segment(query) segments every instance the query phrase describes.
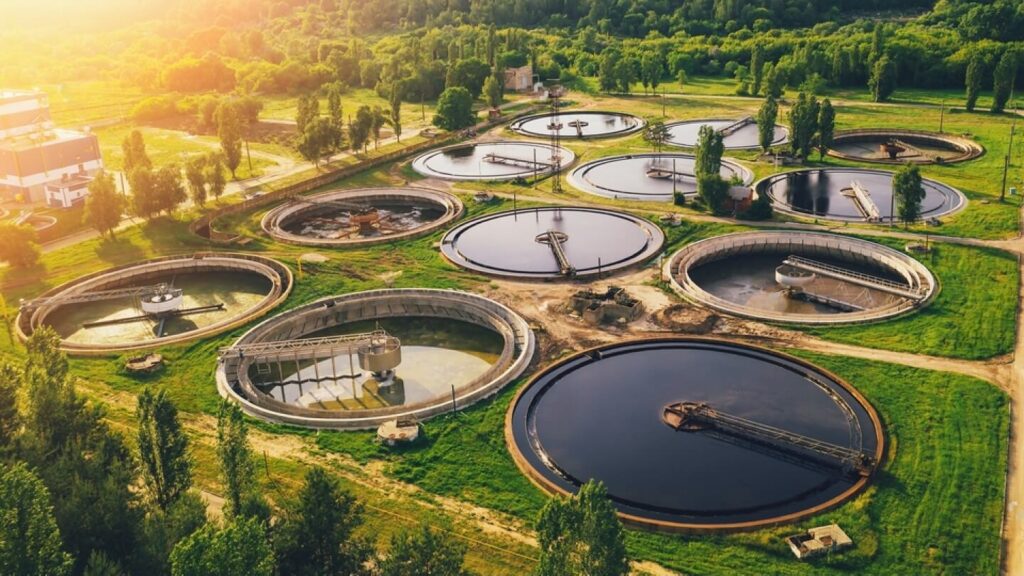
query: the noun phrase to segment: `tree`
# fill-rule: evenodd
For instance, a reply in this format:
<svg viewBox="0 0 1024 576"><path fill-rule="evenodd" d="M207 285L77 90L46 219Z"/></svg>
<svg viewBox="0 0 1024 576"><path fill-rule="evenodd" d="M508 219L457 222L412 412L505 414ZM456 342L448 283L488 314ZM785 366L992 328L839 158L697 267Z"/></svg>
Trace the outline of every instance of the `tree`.
<svg viewBox="0 0 1024 576"><path fill-rule="evenodd" d="M646 90L649 85L654 93L660 84L664 67L664 60L660 52L645 52L641 57L640 72L641 81Z"/></svg>
<svg viewBox="0 0 1024 576"><path fill-rule="evenodd" d="M296 124L297 129L300 134L304 132L309 124L319 116L319 101L315 95L310 94L299 96L297 101ZM340 107L340 96L338 103Z"/></svg>
<svg viewBox="0 0 1024 576"><path fill-rule="evenodd" d="M982 68L983 64L981 58L975 54L971 58L968 64L966 72L966 102L965 107L968 112L973 112L975 108L981 90L982 76Z"/></svg>
<svg viewBox="0 0 1024 576"><path fill-rule="evenodd" d="M388 117L388 122L391 126L396 137L396 141L400 142L402 131L401 115L402 97L400 88L398 82L391 84L391 90L389 96L390 111Z"/></svg>
<svg viewBox="0 0 1024 576"><path fill-rule="evenodd" d="M232 175L232 178L236 178L236 171L241 162L242 148L241 119L235 106L228 102L223 102L217 112L218 135L222 150L224 163Z"/></svg>
<svg viewBox="0 0 1024 576"><path fill-rule="evenodd" d="M368 106L364 105L357 110L355 120L349 125L349 136L350 146L352 150L357 152L364 149L369 139L373 121L373 117L371 109Z"/></svg>
<svg viewBox="0 0 1024 576"><path fill-rule="evenodd" d="M619 91L626 94L630 93L631 87L638 79L638 75L639 64L635 58L629 57L624 57L618 63L615 70L616 79Z"/></svg>
<svg viewBox="0 0 1024 576"><path fill-rule="evenodd" d="M0 222L0 261L4 261L16 268L29 268L37 264L41 252L36 242L36 233L32 228L22 225L16 225L10 222Z"/></svg>
<svg viewBox="0 0 1024 576"><path fill-rule="evenodd" d="M873 66L869 81L869 85L875 102L883 102L887 101L894 91L896 84L896 73L895 66L891 61L888 56L883 55Z"/></svg>
<svg viewBox="0 0 1024 576"><path fill-rule="evenodd" d="M498 80L495 76L491 76L485 81L483 89L487 104L490 108L495 109L501 105L503 99L502 88Z"/></svg>
<svg viewBox="0 0 1024 576"><path fill-rule="evenodd" d="M110 559L101 551L93 551L90 555L87 563L84 569L83 576L124 576L126 573L118 563Z"/></svg>
<svg viewBox="0 0 1024 576"><path fill-rule="evenodd" d="M48 492L42 481L22 463L4 466L0 474L0 573L14 575L60 575L70 573L73 559L62 549L61 535L56 521Z"/></svg>
<svg viewBox="0 0 1024 576"><path fill-rule="evenodd" d="M391 538L391 544L388 554L378 562L380 576L461 576L467 573L463 568L466 546L443 533L432 529L424 523L415 532L403 531L396 534Z"/></svg>
<svg viewBox="0 0 1024 576"><path fill-rule="evenodd" d="M770 149L775 140L775 127L778 115L778 104L774 97L770 95L765 98L757 114L756 119L758 130L758 140L763 153L767 153Z"/></svg>
<svg viewBox="0 0 1024 576"><path fill-rule="evenodd" d="M445 130L452 131L472 126L475 122L475 118L472 108L472 97L465 88L455 87L446 89L439 98L435 115L433 119L434 125Z"/></svg>
<svg viewBox="0 0 1024 576"><path fill-rule="evenodd" d="M606 48L601 54L599 63L598 76L598 80L600 89L605 92L610 92L616 89L619 85L618 78L618 70L620 61L622 57L621 52L613 48Z"/></svg>
<svg viewBox="0 0 1024 576"><path fill-rule="evenodd" d="M370 541L354 537L354 530L363 523L362 507L353 496L342 489L336 478L329 476L322 468L312 468L306 476L304 485L298 496L298 501L286 509L283 520L276 527L275 545L282 573L299 575L342 574L355 576L366 572L364 566L374 553Z"/></svg>
<svg viewBox="0 0 1024 576"><path fill-rule="evenodd" d="M789 113L791 152L803 159L807 158L813 146L818 127L819 105L816 98L801 92Z"/></svg>
<svg viewBox="0 0 1024 576"><path fill-rule="evenodd" d="M204 207L207 198L206 165L208 159L207 155L194 155L189 157L185 164L185 179L192 200L197 206Z"/></svg>
<svg viewBox="0 0 1024 576"><path fill-rule="evenodd" d="M821 102L817 124L817 136L816 138L820 159L823 159L825 155L831 147L834 141L836 112L828 98L827 98Z"/></svg>
<svg viewBox="0 0 1024 576"><path fill-rule="evenodd" d="M147 387L138 397L137 419L138 423L138 444L143 478L152 499L161 510L165 511L191 488L192 478L191 459L188 448L188 440L178 419L177 410L163 389L155 394Z"/></svg>
<svg viewBox="0 0 1024 576"><path fill-rule="evenodd" d="M623 529L602 483L590 481L580 487L576 495L569 499L556 497L549 500L541 510L537 524L538 537L541 553L537 576L557 576L583 574L590 576L624 576L629 573Z"/></svg>
<svg viewBox="0 0 1024 576"><path fill-rule="evenodd" d="M332 123L340 129L343 128L343 109L341 99L342 88L336 83L329 86L327 90L328 102L327 106L329 117Z"/></svg>
<svg viewBox="0 0 1024 576"><path fill-rule="evenodd" d="M274 572L274 560L273 551L268 541L264 524L254 518L235 518L222 528L211 525L204 526L175 546L171 556L171 576L272 576Z"/></svg>
<svg viewBox="0 0 1024 576"><path fill-rule="evenodd" d="M321 159L338 146L342 137L340 129L328 118L316 118L307 125L297 144L297 148L304 158L318 166Z"/></svg>
<svg viewBox="0 0 1024 576"><path fill-rule="evenodd" d="M1016 55L1011 50L1006 49L995 68L993 79L993 103L991 109L992 113L999 113L1003 112L1013 90L1017 71Z"/></svg>
<svg viewBox="0 0 1024 576"><path fill-rule="evenodd" d="M381 131L381 130L388 120L383 110L378 106L374 106L371 113L370 131L373 137L375 147L375 151L378 149Z"/></svg>
<svg viewBox="0 0 1024 576"><path fill-rule="evenodd" d="M150 168L142 167L137 167L128 174L129 185L132 191L131 204L132 212L137 216L148 219L160 212L159 202L155 189L155 174Z"/></svg>
<svg viewBox="0 0 1024 576"><path fill-rule="evenodd" d="M113 239L115 230L120 221L125 208L125 198L117 192L113 175L106 172L100 172L88 185L89 194L86 200L84 216L84 221L96 230L102 235L109 233Z"/></svg>
<svg viewBox="0 0 1024 576"><path fill-rule="evenodd" d="M756 95L760 95L764 74L764 52L763 47L759 44L755 44L751 54L750 66L751 82L751 94Z"/></svg>
<svg viewBox="0 0 1024 576"><path fill-rule="evenodd" d="M695 152L695 174L698 178L709 176L716 176L720 174L721 159L724 153L723 136L709 125L702 125L699 131L697 144Z"/></svg>
<svg viewBox="0 0 1024 576"><path fill-rule="evenodd" d="M490 67L484 62L476 58L469 58L457 61L450 69L446 83L446 88L461 87L467 89L473 99L479 98L485 81L491 74Z"/></svg>
<svg viewBox="0 0 1024 576"><path fill-rule="evenodd" d="M219 200L226 187L226 181L223 160L220 154L216 153L210 153L207 159L206 166L206 180L209 186L209 192L215 199Z"/></svg>
<svg viewBox="0 0 1024 576"><path fill-rule="evenodd" d="M221 405L218 419L217 436L218 440L217 451L221 469L221 474L225 488L226 514L231 517L240 516L269 517L269 510L261 495L257 492L255 468L247 437L247 427L241 409L234 404L225 400Z"/></svg>
<svg viewBox="0 0 1024 576"><path fill-rule="evenodd" d="M187 199L186 193L182 183L181 170L176 164L171 164L161 167L155 174L153 180L153 190L159 211L170 214L183 202Z"/></svg>
<svg viewBox="0 0 1024 576"><path fill-rule="evenodd" d="M698 194L710 211L715 214L720 214L723 210L724 202L728 193L729 187L729 182L725 181L721 176L717 174L711 175L697 176L697 190Z"/></svg>
<svg viewBox="0 0 1024 576"><path fill-rule="evenodd" d="M2 363L0 367L0 460L14 451L16 438L21 426L21 417L18 410L18 385L22 378L16 367L10 364Z"/></svg>
<svg viewBox="0 0 1024 576"><path fill-rule="evenodd" d="M918 166L908 163L901 167L894 173L892 185L895 197L898 216L905 226L919 218L921 205L926 193L923 186L921 174Z"/></svg>
<svg viewBox="0 0 1024 576"><path fill-rule="evenodd" d="M663 122L658 121L648 124L643 133L643 137L646 142L652 145L656 152L660 153L665 143L669 140L671 135L669 130Z"/></svg>
<svg viewBox="0 0 1024 576"><path fill-rule="evenodd" d="M765 66L764 78L764 87L765 95L773 97L777 100L782 98L787 80L787 76L785 70L780 66L773 64L769 64Z"/></svg>
<svg viewBox="0 0 1024 576"><path fill-rule="evenodd" d="M131 132L122 142L123 162L124 171L129 173L137 168L152 168L152 163L147 154L144 140L140 131L136 129Z"/></svg>

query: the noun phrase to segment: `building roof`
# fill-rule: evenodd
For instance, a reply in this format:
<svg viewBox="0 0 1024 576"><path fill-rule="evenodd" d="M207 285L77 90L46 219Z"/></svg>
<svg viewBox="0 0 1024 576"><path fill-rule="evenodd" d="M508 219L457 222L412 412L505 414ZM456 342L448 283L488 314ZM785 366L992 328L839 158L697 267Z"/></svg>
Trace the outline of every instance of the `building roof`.
<svg viewBox="0 0 1024 576"><path fill-rule="evenodd" d="M46 93L39 91L4 89L0 89L0 104L2 104L26 100L30 100L42 98L46 98Z"/></svg>
<svg viewBox="0 0 1024 576"><path fill-rule="evenodd" d="M20 152L43 146L47 146L79 140L93 136L89 133L72 130L55 128L42 131L6 139L0 141L0 149L15 152Z"/></svg>

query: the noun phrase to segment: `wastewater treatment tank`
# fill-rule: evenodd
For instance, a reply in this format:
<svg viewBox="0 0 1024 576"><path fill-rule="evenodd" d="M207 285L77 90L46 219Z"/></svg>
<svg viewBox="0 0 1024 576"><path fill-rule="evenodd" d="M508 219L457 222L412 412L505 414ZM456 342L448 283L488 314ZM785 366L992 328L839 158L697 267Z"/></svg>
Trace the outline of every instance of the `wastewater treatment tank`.
<svg viewBox="0 0 1024 576"><path fill-rule="evenodd" d="M276 240L294 244L314 246L366 246L422 236L443 227L460 216L464 206L455 195L418 187L334 190L315 195L297 197L269 211L262 220L262 227L266 233Z"/></svg>
<svg viewBox="0 0 1024 576"><path fill-rule="evenodd" d="M539 178L564 169L574 162L575 156L571 150L542 143L515 141L499 141L478 143L460 144L428 152L414 159L411 167L420 175L447 180L473 180L496 181Z"/></svg>
<svg viewBox="0 0 1024 576"><path fill-rule="evenodd" d="M634 525L669 531L736 531L794 521L829 509L854 496L868 484L883 454L884 439L878 415L858 391L837 377L802 360L757 347L709 338L643 340L612 344L570 357L539 373L513 400L506 417L506 438L518 466L550 493L571 494L590 478L603 482L624 521Z"/></svg>
<svg viewBox="0 0 1024 576"><path fill-rule="evenodd" d="M699 138L699 132L702 126L708 125L723 135L723 145L726 150L745 150L759 148L759 135L757 123L752 117L729 119L706 119L683 121L666 124L670 135L668 143L672 145L688 148L696 148ZM779 146L789 142L789 133L788 128L776 124L772 146Z"/></svg>
<svg viewBox="0 0 1024 576"><path fill-rule="evenodd" d="M635 133L642 129L645 123L642 119L625 113L594 111L566 111L555 114L547 113L523 117L511 123L509 129L523 135L542 138L550 138L557 133L561 139L590 139L619 137Z"/></svg>
<svg viewBox="0 0 1024 576"><path fill-rule="evenodd" d="M892 185L893 175L891 171L853 168L829 168L800 170L772 175L757 182L754 187L757 194L768 194L772 200L774 207L780 211L828 220L879 223L891 222L894 216L895 208ZM967 200L961 192L950 186L930 179L922 179L925 196L921 203L920 219L926 220L951 214L965 207Z"/></svg>
<svg viewBox="0 0 1024 576"><path fill-rule="evenodd" d="M291 291L292 275L287 267L272 259L251 255L223 253L198 253L193 255L166 257L113 268L79 278L22 303L16 323L19 336L25 339L41 326L50 326L61 336L63 348L71 354L96 355L125 352L181 343L203 337L209 337L239 326L261 316L282 302Z"/></svg>
<svg viewBox="0 0 1024 576"><path fill-rule="evenodd" d="M804 231L759 231L723 235L691 243L674 254L665 265L664 273L679 296L721 312L756 320L819 325L875 321L915 311L929 305L939 284L927 267L909 255L880 244L848 236Z"/></svg>
<svg viewBox="0 0 1024 576"><path fill-rule="evenodd" d="M464 407L493 394L520 375L531 361L535 346L533 334L525 320L501 304L471 293L426 289L395 289L355 293L322 299L268 319L219 352L216 376L219 393L239 403L247 413L265 420L313 428L354 429L374 428L389 420L424 419Z"/></svg>
<svg viewBox="0 0 1024 576"><path fill-rule="evenodd" d="M967 161L981 156L985 149L977 142L965 136L943 133L897 129L873 129L846 130L835 135L828 155L848 160L887 164L903 164L908 162L918 164L946 164Z"/></svg>
<svg viewBox="0 0 1024 576"><path fill-rule="evenodd" d="M540 207L499 212L466 222L448 232L442 240L441 251L447 259L460 267L490 275L530 280L569 279L611 273L645 262L659 252L664 242L664 234L654 223L624 212L582 207Z"/></svg>
<svg viewBox="0 0 1024 576"><path fill-rule="evenodd" d="M579 166L570 173L568 181L573 187L588 193L614 199L671 202L676 192L691 196L697 195L697 181L694 173L695 159L693 155L673 153L649 153L616 156L601 158ZM736 181L748 186L753 180L753 173L734 160L723 159L720 166L720 176L727 181Z"/></svg>

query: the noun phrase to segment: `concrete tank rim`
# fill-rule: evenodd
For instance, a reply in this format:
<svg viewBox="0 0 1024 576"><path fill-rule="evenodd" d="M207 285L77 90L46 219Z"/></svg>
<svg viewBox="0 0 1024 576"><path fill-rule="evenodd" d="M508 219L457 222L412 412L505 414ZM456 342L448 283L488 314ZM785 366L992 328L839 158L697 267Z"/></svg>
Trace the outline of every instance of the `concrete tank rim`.
<svg viewBox="0 0 1024 576"><path fill-rule="evenodd" d="M708 309L733 316L788 325L834 326L879 322L914 313L928 306L937 296L941 289L940 281L929 268L915 258L898 250L873 241L846 235L814 231L759 230L732 233L707 238L685 245L666 259L662 269L662 277L668 281L674 293L683 298ZM727 301L706 291L689 278L689 267L685 272L686 286L682 285L676 272L680 260L711 244L759 236L777 236L781 239L804 238L817 238L827 241L880 252L884 255L898 260L928 282L928 293L922 301L908 308L892 307L878 308L875 313L871 311L839 314L807 314L777 313Z"/></svg>
<svg viewBox="0 0 1024 576"><path fill-rule="evenodd" d="M636 338L601 344L571 354L540 367L516 393L505 412L504 433L506 447L520 472L535 486L548 494L571 497L570 493L548 479L528 462L514 438L514 412L526 393L543 377L550 372L585 355L610 348L633 344L667 342L684 342L722 344L776 356L820 373L841 386L857 400L868 414L874 428L877 440L875 455L876 463L870 475L863 477L845 492L826 502L811 508L787 515L751 522L742 522L714 525L664 521L641 517L617 511L617 515L626 525L651 531L690 534L736 533L785 524L789 524L832 509L854 498L866 489L874 477L882 467L888 444L883 423L873 404L853 385L833 372L816 364L782 351L761 346L728 336L715 336L675 335Z"/></svg>
<svg viewBox="0 0 1024 576"><path fill-rule="evenodd" d="M163 338L157 338L143 342L102 345L71 345L62 339L61 349L72 356L102 356L151 350L161 347L186 343L202 338L210 338L236 328L263 316L286 300L294 287L294 278L290 268L278 260L256 254L233 252L198 252L164 256L136 261L107 268L81 276L44 291L34 298L50 297L66 292L85 283L101 282L106 277L126 271L164 264L179 262L183 264L216 260L233 260L248 261L266 268L273 276L253 270L271 281L272 289L260 302L233 317L206 327ZM25 333L23 312L19 311L14 322L17 337L24 343L32 333ZM52 310L37 318L28 319L34 323L30 328L33 332ZM216 268L216 262L212 262L212 268Z"/></svg>
<svg viewBox="0 0 1024 576"><path fill-rule="evenodd" d="M642 117L626 112L621 112L606 110L594 110L582 109L578 110L562 110L558 114L593 115L603 114L636 119L636 125L628 129L588 136L561 136L561 138L571 140L586 140L619 138L637 133L647 125L647 121ZM509 124L508 128L517 134L525 136L541 138L550 137L547 133L534 132L523 129L521 125L533 120L553 116L552 112L543 112L532 114L518 118Z"/></svg>
<svg viewBox="0 0 1024 576"><path fill-rule="evenodd" d="M875 136L897 136L924 138L936 140L949 144L960 151L960 155L951 160L945 161L941 164L952 164L970 161L983 156L987 151L985 147L975 139L966 136L942 132L895 128L863 128L838 131L834 136L833 145L844 139ZM861 156L842 153L830 147L827 155L837 158L868 163L887 165L900 165L906 162L923 165L939 165L933 161L916 161L912 159L892 160L884 158L868 158Z"/></svg>
<svg viewBox="0 0 1024 576"><path fill-rule="evenodd" d="M451 175L434 171L426 167L425 163L432 157L449 151L485 145L525 145L545 148L549 150L553 148L550 143L531 140L506 140L476 141L464 142L430 150L415 157L410 164L413 170L422 176L441 180L458 182L465 181L499 182L504 181L510 181L523 177L530 177L533 173L529 171L512 175L483 176L475 175ZM577 159L575 152L564 146L559 146L559 151L569 159L560 163L560 172L563 172L573 165ZM537 171L540 176L551 176L551 170Z"/></svg>
<svg viewBox="0 0 1024 576"><path fill-rule="evenodd" d="M431 234L461 217L465 211L464 202L456 195L449 192L416 186L384 186L346 189L337 188L310 195L299 195L267 211L261 219L261 229L274 240L290 244L314 247L364 247L417 238ZM285 232L276 225L277 220L303 210L303 206L296 206L295 201L300 203L304 200L322 199L351 196L358 198L381 196L409 196L418 197L441 206L446 210L442 217L427 224L404 232L387 236L343 240L310 238Z"/></svg>
<svg viewBox="0 0 1024 576"><path fill-rule="evenodd" d="M678 126L690 124L698 124L712 122L736 122L742 118L705 118L685 120L675 120L665 124L666 128L669 129ZM776 140L772 142L772 146L780 146L789 143L790 132L788 127L780 124L775 125L776 134L782 133L783 137L776 136ZM725 146L724 150L751 150L760 149L759 145L751 146ZM688 149L694 149L696 145L684 144L670 140L665 143L671 146Z"/></svg>
<svg viewBox="0 0 1024 576"><path fill-rule="evenodd" d="M443 248L451 243L451 239L471 227L492 219L506 216L517 210L509 209L481 215L463 222L447 231L442 238L440 244L440 251L443 258L454 266L491 277L520 282L534 282L571 281L591 278L598 275L596 272L577 276L570 280L557 273L508 273L466 261L456 261ZM576 205L546 205L519 209L520 212L561 210L566 210L609 214L626 218L636 223L651 235L652 242L644 251L606 273L613 276L643 265L663 250L667 238L663 229L653 222L624 210L596 206Z"/></svg>
<svg viewBox="0 0 1024 576"><path fill-rule="evenodd" d="M377 289L324 297L302 305L262 321L235 340L235 344L294 314L320 307L327 303L347 299L355 300L371 297L393 297L421 295L470 299L480 303L480 309L486 311L484 306L494 306L502 313L500 318L512 332L512 346L516 345L519 334L526 338L522 348L506 369L485 386L471 390L456 390L456 404L462 409L494 395L525 372L531 363L536 350L536 338L527 321L515 311L500 302L469 291L449 289L421 288L403 288L399 289ZM425 406L414 406L411 410L371 416L358 416L358 411L354 417L332 417L318 418L278 413L257 405L228 385L223 362L218 361L215 371L215 379L218 393L224 398L237 403L248 415L269 422L296 426L312 429L339 430L356 430L373 429L388 420L411 418L423 421L448 412L451 401L448 397L439 397Z"/></svg>
<svg viewBox="0 0 1024 576"><path fill-rule="evenodd" d="M607 156L593 159L573 168L566 176L566 180L573 188L587 194L604 198L644 202L672 202L671 195L646 195L642 197L635 193L624 192L617 195L613 193L605 194L587 189L582 184L584 172L605 164L634 158L671 157L691 159L695 158L694 153L669 151L664 153L648 152ZM753 171L746 166L738 159L730 157L723 157L721 162L742 175L744 186L753 188L755 176ZM695 196L696 192L686 196Z"/></svg>
<svg viewBox="0 0 1024 576"><path fill-rule="evenodd" d="M759 195L762 187L771 184L776 180L797 173L821 171L850 171L871 174L893 175L894 171L875 167L837 166L806 167L770 174L754 182L751 186L755 195ZM813 220L822 220L838 222L853 222L870 225L888 226L887 221L875 224L867 222L862 218L845 217L834 215L817 216L796 210L790 205L777 199L770 193L773 209L785 214L804 219ZM967 208L969 200L963 192L957 188L942 181L926 177L922 177L923 181L951 194L956 203L952 208L929 217L940 218L953 216L958 214Z"/></svg>

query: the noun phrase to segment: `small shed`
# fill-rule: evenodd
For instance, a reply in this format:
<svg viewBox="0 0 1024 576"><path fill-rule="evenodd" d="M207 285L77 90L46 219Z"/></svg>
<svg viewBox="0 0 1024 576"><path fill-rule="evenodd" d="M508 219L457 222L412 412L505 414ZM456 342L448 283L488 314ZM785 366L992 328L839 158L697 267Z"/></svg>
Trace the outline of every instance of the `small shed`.
<svg viewBox="0 0 1024 576"><path fill-rule="evenodd" d="M832 524L809 529L806 533L787 537L786 541L796 557L801 560L814 557L836 551L840 551L853 545L852 539L836 524Z"/></svg>

